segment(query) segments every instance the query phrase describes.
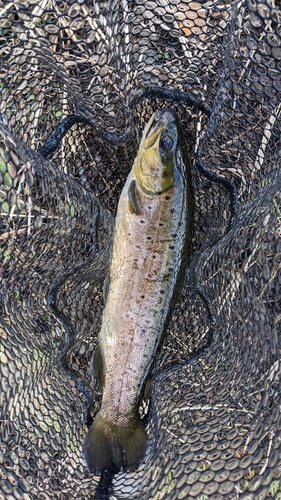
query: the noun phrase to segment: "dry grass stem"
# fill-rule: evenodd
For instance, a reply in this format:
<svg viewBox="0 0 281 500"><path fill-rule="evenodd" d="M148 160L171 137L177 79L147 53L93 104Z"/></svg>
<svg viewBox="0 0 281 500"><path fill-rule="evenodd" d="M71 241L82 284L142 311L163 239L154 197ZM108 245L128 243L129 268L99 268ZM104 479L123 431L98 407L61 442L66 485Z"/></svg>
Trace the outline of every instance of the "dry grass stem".
<svg viewBox="0 0 281 500"><path fill-rule="evenodd" d="M251 413L239 403L238 403L241 408L242 409L231 407L227 404L219 403L217 403L213 405L209 404L201 405L188 405L174 409L170 413L175 413L181 411L209 411L213 410L214 411L225 407L229 412L243 412L249 415L250 418L253 418L253 415L249 414Z"/></svg>
<svg viewBox="0 0 281 500"><path fill-rule="evenodd" d="M268 451L267 449L266 459L264 464L259 473L259 475L262 475L265 471L268 465L268 462L272 446L273 437L275 436L275 432L272 430L265 434L270 434L268 435L270 436L269 438ZM267 435L265 435L261 440L266 436Z"/></svg>
<svg viewBox="0 0 281 500"><path fill-rule="evenodd" d="M4 15L12 8L10 7L14 7L14 2L11 2L7 4L0 12L0 17L4 17Z"/></svg>
<svg viewBox="0 0 281 500"><path fill-rule="evenodd" d="M265 125L264 130L263 136L261 140L261 145L258 151L256 159L254 163L255 171L260 170L262 166L265 157L267 146L270 140L272 134L272 130L274 126L277 119L279 118L280 114L281 107L281 103L280 102L275 112L269 118ZM254 176L254 171L253 174Z"/></svg>

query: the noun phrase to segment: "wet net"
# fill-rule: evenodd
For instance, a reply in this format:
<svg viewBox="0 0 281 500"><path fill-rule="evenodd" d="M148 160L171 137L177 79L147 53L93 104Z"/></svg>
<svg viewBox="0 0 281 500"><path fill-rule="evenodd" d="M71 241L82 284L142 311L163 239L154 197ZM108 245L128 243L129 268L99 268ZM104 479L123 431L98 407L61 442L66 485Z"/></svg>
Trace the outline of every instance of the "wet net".
<svg viewBox="0 0 281 500"><path fill-rule="evenodd" d="M0 71L1 79L0 156L1 252L0 275L0 360L1 382L0 500L55 500L107 498L219 500L281 498L280 334L281 240L280 106L281 74L281 7L278 0L200 1L174 0L136 1L45 0L0 1ZM134 161L144 126L154 111L163 107L176 109L183 127L191 160L195 203L193 250L189 272L174 309L156 365L148 412L145 406L142 411L151 443L144 462L133 472L98 478L89 472L80 452L87 429L87 423L100 407L101 394L91 376L90 362L97 340L103 310L102 287L107 272L117 203L122 188Z"/></svg>

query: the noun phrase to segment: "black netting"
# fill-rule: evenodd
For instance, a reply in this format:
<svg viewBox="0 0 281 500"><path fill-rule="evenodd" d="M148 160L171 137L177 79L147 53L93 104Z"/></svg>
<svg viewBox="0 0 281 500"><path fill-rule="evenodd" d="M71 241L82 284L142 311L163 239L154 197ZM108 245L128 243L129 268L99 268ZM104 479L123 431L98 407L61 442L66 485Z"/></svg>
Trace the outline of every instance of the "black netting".
<svg viewBox="0 0 281 500"><path fill-rule="evenodd" d="M107 498L219 500L281 498L280 337L281 236L280 111L281 69L281 5L277 0L205 1L172 0L142 1L39 0L0 1L0 197L1 211L0 256L0 361L1 381L0 500L84 499ZM90 474L80 452L88 424L99 408L102 394L91 375L90 363L101 325L103 306L103 283L108 270L115 214L119 196L137 153L143 128L155 110L172 107L179 115L191 161L195 204L192 257L185 283L179 295L155 367L148 412L143 421L151 441L145 460L135 471L100 477Z"/></svg>

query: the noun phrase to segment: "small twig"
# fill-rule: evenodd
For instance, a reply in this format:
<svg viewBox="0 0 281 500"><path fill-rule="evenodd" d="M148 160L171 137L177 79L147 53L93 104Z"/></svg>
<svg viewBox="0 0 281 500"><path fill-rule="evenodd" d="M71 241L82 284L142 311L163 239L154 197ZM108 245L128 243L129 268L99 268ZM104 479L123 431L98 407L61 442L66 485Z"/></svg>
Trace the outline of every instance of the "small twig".
<svg viewBox="0 0 281 500"><path fill-rule="evenodd" d="M248 410L247 410L239 403L241 407L241 409L229 407L229 405L227 404L223 404L217 403L219 404L211 405L198 405L186 406L179 408L178 408L171 410L171 413L175 413L181 411L191 411L189 410L199 411L197 410L204 411L217 410L223 407L227 408L230 411L235 411L242 412L242 411L246 413L252 418L252 417Z"/></svg>
<svg viewBox="0 0 281 500"><path fill-rule="evenodd" d="M254 413L252 414L245 408L244 407L239 401L238 404L242 409L245 413L247 413L250 418L253 418L254 414ZM239 411L241 410L237 410L235 411Z"/></svg>
<svg viewBox="0 0 281 500"><path fill-rule="evenodd" d="M276 121L279 116L281 108L281 103L279 103L275 113L270 116L266 124L265 123L264 133L261 141L261 145L258 151L254 165L256 170L260 170L262 166L265 156L266 149L272 133L272 130Z"/></svg>
<svg viewBox="0 0 281 500"><path fill-rule="evenodd" d="M60 217L56 216L42 215L40 214L43 220L44 219L60 219ZM26 218L26 214L14 214L10 216L12 217L10 218ZM7 217L7 212L0 212L0 216L4 216ZM38 216L36 215L30 215L30 218L35 218Z"/></svg>
<svg viewBox="0 0 281 500"><path fill-rule="evenodd" d="M29 237L31 233L31 219L32 203L32 199L30 195L28 196L28 200L27 207L28 205L27 222L27 233Z"/></svg>
<svg viewBox="0 0 281 500"><path fill-rule="evenodd" d="M178 437L178 436L167 428L168 427L163 426L162 429L164 429L164 430L175 438L175 440L177 440L183 444L187 443L185 442L187 441L183 439Z"/></svg>
<svg viewBox="0 0 281 500"><path fill-rule="evenodd" d="M270 437L269 440L268 451L267 449L266 459L264 464L259 473L259 475L262 475L267 467L268 463L269 456L271 451L273 438L275 434L276 433L272 430L271 429L268 433ZM265 437L267 433L266 433L260 441Z"/></svg>
<svg viewBox="0 0 281 500"><path fill-rule="evenodd" d="M9 237L11 240L11 236L12 238L14 234L16 236L19 234L26 233L26 227L21 229L16 230L12 230L12 228L9 232L3 233L0 236L0 241L3 240L4 240ZM6 213L5 215L7 215Z"/></svg>
<svg viewBox="0 0 281 500"><path fill-rule="evenodd" d="M188 346L181 341L177 335L176 335L171 331L169 332L172 337L176 339L177 343L182 347L184 351L188 351ZM175 352L177 352L176 349Z"/></svg>
<svg viewBox="0 0 281 500"><path fill-rule="evenodd" d="M7 6L3 8L0 12L0 17L3 17L5 13L9 10L10 10L10 8L14 6L14 2L10 2L10 3L6 5Z"/></svg>

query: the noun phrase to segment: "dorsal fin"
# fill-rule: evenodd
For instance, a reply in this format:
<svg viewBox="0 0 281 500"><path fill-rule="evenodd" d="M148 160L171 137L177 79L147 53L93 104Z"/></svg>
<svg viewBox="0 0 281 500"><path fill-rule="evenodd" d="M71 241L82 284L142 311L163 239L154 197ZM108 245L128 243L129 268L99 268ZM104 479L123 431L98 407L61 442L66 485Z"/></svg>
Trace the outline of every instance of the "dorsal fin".
<svg viewBox="0 0 281 500"><path fill-rule="evenodd" d="M129 202L129 206L131 211L138 215L141 215L142 213L139 197L137 191L136 181L137 180L133 179L130 184L128 191Z"/></svg>

